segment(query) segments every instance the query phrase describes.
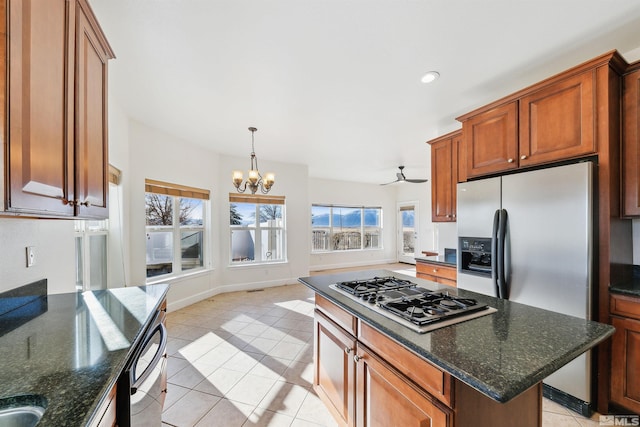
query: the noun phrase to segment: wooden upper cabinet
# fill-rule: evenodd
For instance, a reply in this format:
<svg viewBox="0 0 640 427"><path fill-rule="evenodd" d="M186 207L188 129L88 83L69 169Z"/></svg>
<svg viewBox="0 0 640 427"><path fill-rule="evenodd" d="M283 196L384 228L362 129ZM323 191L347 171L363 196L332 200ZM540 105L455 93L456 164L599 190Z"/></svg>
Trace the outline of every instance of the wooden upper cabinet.
<svg viewBox="0 0 640 427"><path fill-rule="evenodd" d="M10 44L8 65L9 71L8 95L9 99L7 210L18 212L50 213L69 216L74 215L74 205L65 202L73 198L73 179L69 180L73 165L73 45L68 36L70 31L69 24L73 22L73 9L66 0L31 1L11 0L8 3Z"/></svg>
<svg viewBox="0 0 640 427"><path fill-rule="evenodd" d="M624 77L623 102L623 139L622 162L623 174L622 207L624 216L640 216L640 67Z"/></svg>
<svg viewBox="0 0 640 427"><path fill-rule="evenodd" d="M595 70L590 70L550 85L519 99L519 163L520 167L552 162L559 159L570 158L595 153L597 149L594 133L595 105Z"/></svg>
<svg viewBox="0 0 640 427"><path fill-rule="evenodd" d="M78 162L87 166L76 168L76 198L79 202L78 207L80 216L107 216L108 178L107 94L107 62L113 55L101 33L95 29L99 27L86 2L79 2L77 17L76 50L76 145Z"/></svg>
<svg viewBox="0 0 640 427"><path fill-rule="evenodd" d="M8 97L8 117L3 117L4 133L7 139L4 210L13 213L38 216L107 218L108 180L106 93L107 60L114 56L85 0L9 0L0 14L8 13L9 58L7 62L8 84L5 92Z"/></svg>
<svg viewBox="0 0 640 427"><path fill-rule="evenodd" d="M464 147L466 151L466 171L468 177L481 176L518 168L517 156L518 152L517 122L518 118L517 101L513 101L496 107L473 116L463 121Z"/></svg>
<svg viewBox="0 0 640 427"><path fill-rule="evenodd" d="M431 146L431 173L432 222L456 222L456 205L457 201L456 194L457 183L459 180L459 153L462 135L459 130L428 142Z"/></svg>

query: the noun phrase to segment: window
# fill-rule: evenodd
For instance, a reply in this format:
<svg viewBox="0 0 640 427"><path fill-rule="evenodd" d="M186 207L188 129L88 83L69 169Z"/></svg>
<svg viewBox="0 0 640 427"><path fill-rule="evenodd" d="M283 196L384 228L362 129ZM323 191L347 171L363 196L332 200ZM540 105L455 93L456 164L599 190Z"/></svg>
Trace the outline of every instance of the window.
<svg viewBox="0 0 640 427"><path fill-rule="evenodd" d="M146 278L165 275L176 275L204 267L205 229L205 220L210 191L190 187L150 180L146 180L145 206L146 218Z"/></svg>
<svg viewBox="0 0 640 427"><path fill-rule="evenodd" d="M107 289L107 248L108 220L75 220L75 227L76 269L76 290L81 291Z"/></svg>
<svg viewBox="0 0 640 427"><path fill-rule="evenodd" d="M76 281L76 290L81 291L107 289L108 285L107 277L108 265L109 220L78 220L74 221L75 237ZM121 171L112 165L109 165L109 188L110 196L117 189L120 183L121 175Z"/></svg>
<svg viewBox="0 0 640 427"><path fill-rule="evenodd" d="M378 207L319 205L313 204L312 209L311 221L312 229L312 252L341 251L371 249L382 249L382 208Z"/></svg>
<svg viewBox="0 0 640 427"><path fill-rule="evenodd" d="M281 262L286 261L285 238L285 199L281 196L262 196L235 194L231 193L229 197L230 206L231 264L243 264Z"/></svg>

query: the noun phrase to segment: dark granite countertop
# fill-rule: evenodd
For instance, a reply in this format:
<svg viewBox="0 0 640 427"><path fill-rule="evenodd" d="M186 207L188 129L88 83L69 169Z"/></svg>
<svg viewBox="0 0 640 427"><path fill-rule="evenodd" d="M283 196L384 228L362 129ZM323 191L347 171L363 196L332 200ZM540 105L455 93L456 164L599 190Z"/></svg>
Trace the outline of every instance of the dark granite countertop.
<svg viewBox="0 0 640 427"><path fill-rule="evenodd" d="M630 265L626 266L617 266L615 274L616 278L613 279L610 285L610 292L620 294L631 296L640 297L640 266L636 265Z"/></svg>
<svg viewBox="0 0 640 427"><path fill-rule="evenodd" d="M453 261L450 257L446 257L443 255L439 255L435 256L423 256L415 257L416 262L426 262L431 263L442 264L446 266L451 266L456 267L456 262L454 258Z"/></svg>
<svg viewBox="0 0 640 427"><path fill-rule="evenodd" d="M161 285L121 288L90 292L46 295L28 302L17 309L21 314L17 316L15 310L0 316L0 400L6 402L17 396L16 400L32 397L46 400L46 411L37 426L85 426L92 420L94 413L115 383L133 348L142 337L145 327L150 321L168 291L168 285ZM15 296L10 297L3 294L5 298L0 298L0 308L9 300L15 300Z"/></svg>
<svg viewBox="0 0 640 427"><path fill-rule="evenodd" d="M415 352L458 379L498 402L506 402L528 389L579 355L598 344L614 333L614 327L495 298L384 270L371 270L364 272L355 272L299 278L300 282ZM437 290L445 289L452 293L477 299L497 309L495 313L446 327L424 334L419 334L377 313L329 288L330 284L342 281L369 278L373 276L394 276L410 280L428 289Z"/></svg>

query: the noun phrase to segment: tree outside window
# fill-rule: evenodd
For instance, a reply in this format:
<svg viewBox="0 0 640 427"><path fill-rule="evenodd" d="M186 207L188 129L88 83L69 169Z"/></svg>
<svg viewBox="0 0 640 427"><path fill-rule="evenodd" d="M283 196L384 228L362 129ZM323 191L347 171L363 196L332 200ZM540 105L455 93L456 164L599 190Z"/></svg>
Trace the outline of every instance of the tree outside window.
<svg viewBox="0 0 640 427"><path fill-rule="evenodd" d="M263 197L256 200L245 196L231 195L230 202L231 264L243 264L281 262L286 261L285 240L284 198L268 197Z"/></svg>
<svg viewBox="0 0 640 427"><path fill-rule="evenodd" d="M192 270L204 267L204 244L205 228L204 224L206 200L202 198L184 197L180 194L194 194L183 191L176 191L177 195L171 195L149 192L145 193L146 233L146 254L147 278L164 275L175 275Z"/></svg>

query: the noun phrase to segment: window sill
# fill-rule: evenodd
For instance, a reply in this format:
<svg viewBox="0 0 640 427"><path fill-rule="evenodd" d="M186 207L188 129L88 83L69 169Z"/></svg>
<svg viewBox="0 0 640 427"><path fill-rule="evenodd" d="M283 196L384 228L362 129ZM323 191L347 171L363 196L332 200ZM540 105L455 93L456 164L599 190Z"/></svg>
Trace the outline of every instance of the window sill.
<svg viewBox="0 0 640 427"><path fill-rule="evenodd" d="M260 267L260 268L268 266L279 266L283 265L288 264L288 260L284 260L286 261L268 262L245 263L237 263L229 264L228 267L234 269L239 268L243 268Z"/></svg>

